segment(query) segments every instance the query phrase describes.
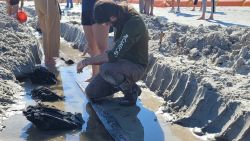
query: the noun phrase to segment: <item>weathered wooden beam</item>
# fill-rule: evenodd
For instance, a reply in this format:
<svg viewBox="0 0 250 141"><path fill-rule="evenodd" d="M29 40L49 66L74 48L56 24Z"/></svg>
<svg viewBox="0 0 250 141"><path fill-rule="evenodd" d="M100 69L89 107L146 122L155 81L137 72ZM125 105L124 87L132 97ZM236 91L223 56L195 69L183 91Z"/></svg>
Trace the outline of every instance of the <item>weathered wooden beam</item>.
<svg viewBox="0 0 250 141"><path fill-rule="evenodd" d="M131 141L131 140L127 134L122 128L119 123L112 114L111 114L103 108L101 104L94 103L89 100L90 104L92 108L95 112L97 116L104 126L105 128L115 141ZM85 93L85 86L80 82L76 80L76 81L78 85L84 94Z"/></svg>

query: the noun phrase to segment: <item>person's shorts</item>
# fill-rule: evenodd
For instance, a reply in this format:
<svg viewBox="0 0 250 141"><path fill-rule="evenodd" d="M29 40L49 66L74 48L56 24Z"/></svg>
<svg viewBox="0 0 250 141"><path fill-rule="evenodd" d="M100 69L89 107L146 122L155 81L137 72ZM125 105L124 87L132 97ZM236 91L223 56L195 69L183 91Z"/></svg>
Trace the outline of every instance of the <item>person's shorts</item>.
<svg viewBox="0 0 250 141"><path fill-rule="evenodd" d="M91 25L95 24L95 23L93 15L93 11L83 11L82 14L81 21L82 25Z"/></svg>
<svg viewBox="0 0 250 141"><path fill-rule="evenodd" d="M17 5L19 2L19 0L10 0L10 5Z"/></svg>

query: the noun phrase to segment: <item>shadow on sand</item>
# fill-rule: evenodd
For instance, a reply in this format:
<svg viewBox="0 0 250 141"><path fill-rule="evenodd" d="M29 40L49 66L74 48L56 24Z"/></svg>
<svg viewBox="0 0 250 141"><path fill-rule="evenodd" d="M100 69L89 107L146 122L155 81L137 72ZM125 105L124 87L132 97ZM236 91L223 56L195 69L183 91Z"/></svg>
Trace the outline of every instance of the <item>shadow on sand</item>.
<svg viewBox="0 0 250 141"><path fill-rule="evenodd" d="M235 26L248 27L248 26L240 24L238 24L227 22L222 21L218 20L206 20L209 22L218 24L223 25L228 27L229 26Z"/></svg>

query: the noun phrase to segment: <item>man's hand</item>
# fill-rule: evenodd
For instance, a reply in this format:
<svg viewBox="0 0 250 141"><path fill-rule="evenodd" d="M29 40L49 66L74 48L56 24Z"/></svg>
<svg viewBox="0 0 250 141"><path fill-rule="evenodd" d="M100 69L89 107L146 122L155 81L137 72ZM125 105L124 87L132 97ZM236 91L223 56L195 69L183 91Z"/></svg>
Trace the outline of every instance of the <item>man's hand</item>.
<svg viewBox="0 0 250 141"><path fill-rule="evenodd" d="M82 71L82 69L87 66L90 65L99 65L105 63L109 61L108 56L106 53L103 53L103 54L95 56L90 58L86 58L83 60L79 62L78 61L77 68L77 73L83 72Z"/></svg>
<svg viewBox="0 0 250 141"><path fill-rule="evenodd" d="M84 67L86 67L88 65L86 60L88 59L84 59L84 60L78 62L77 65L77 73L81 73Z"/></svg>

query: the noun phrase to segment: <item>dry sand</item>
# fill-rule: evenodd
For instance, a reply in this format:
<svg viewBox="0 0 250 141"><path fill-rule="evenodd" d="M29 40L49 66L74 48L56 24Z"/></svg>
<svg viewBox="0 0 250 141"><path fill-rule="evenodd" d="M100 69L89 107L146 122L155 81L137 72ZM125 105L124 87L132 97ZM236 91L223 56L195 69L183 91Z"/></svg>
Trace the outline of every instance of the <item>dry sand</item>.
<svg viewBox="0 0 250 141"><path fill-rule="evenodd" d="M209 139L213 140L215 137L220 140L237 140L246 141L250 140L250 114L248 105L250 104L250 50L250 28L241 26L234 26L222 27L217 25L203 26L190 26L182 24L170 23L167 18L159 17L151 17L143 16L149 29L150 35L150 57L148 71L148 75L144 77L144 81L147 87L157 95L163 97L166 102L162 107L160 113L166 116L166 120L187 127L193 128L194 133L201 136L202 139ZM70 22L62 22L62 37L71 42L77 48L82 51L85 44L84 36L81 25ZM13 70L3 66L0 70L9 72L10 75L0 75L0 76L13 81L15 73L12 74ZM79 13L72 13L70 11L66 13L72 16L76 19L80 19ZM159 42L161 32L163 32L165 35L161 44Z"/></svg>

